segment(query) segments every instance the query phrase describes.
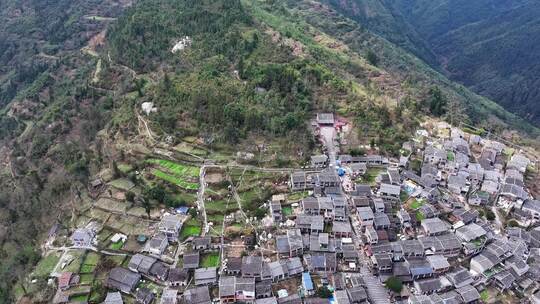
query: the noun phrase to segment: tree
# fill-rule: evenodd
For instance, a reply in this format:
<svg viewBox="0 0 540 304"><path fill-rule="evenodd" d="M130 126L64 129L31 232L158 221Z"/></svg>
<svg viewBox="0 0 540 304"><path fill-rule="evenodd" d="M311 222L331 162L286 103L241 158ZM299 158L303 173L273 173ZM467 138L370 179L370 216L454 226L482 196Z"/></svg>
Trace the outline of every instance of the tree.
<svg viewBox="0 0 540 304"><path fill-rule="evenodd" d="M353 156L362 156L366 154L366 151L362 148L352 148L349 152L350 155Z"/></svg>
<svg viewBox="0 0 540 304"><path fill-rule="evenodd" d="M114 161L113 159L112 164L112 168L113 178L115 178L115 179L120 177L121 176L121 172L118 167L115 159Z"/></svg>
<svg viewBox="0 0 540 304"><path fill-rule="evenodd" d="M133 192L129 191L128 191L125 196L126 197L126 201L130 202L134 202L135 194Z"/></svg>
<svg viewBox="0 0 540 304"><path fill-rule="evenodd" d="M164 187L161 185L157 185L157 186L145 189L145 196L149 199L157 200L159 202L163 202L164 199L166 195L166 191Z"/></svg>
<svg viewBox="0 0 540 304"><path fill-rule="evenodd" d="M190 208L188 212L191 217L193 218L197 218L197 209L195 208Z"/></svg>
<svg viewBox="0 0 540 304"><path fill-rule="evenodd" d="M446 113L447 100L446 98L442 93L439 87L435 86L430 89L430 106L429 104L431 114L435 115L436 116L440 116Z"/></svg>
<svg viewBox="0 0 540 304"><path fill-rule="evenodd" d="M519 224L516 220L512 219L508 222L508 226L511 227L519 227Z"/></svg>
<svg viewBox="0 0 540 304"><path fill-rule="evenodd" d="M379 62L379 58L378 57L373 51L369 50L367 53L366 58L369 63L374 66L377 66Z"/></svg>
<svg viewBox="0 0 540 304"><path fill-rule="evenodd" d="M492 210L488 209L486 212L486 219L490 221L491 221L495 220L496 216Z"/></svg>
<svg viewBox="0 0 540 304"><path fill-rule="evenodd" d="M385 282L385 286L392 291L396 293L400 293L403 287L403 283L402 282L399 278L395 277L391 277Z"/></svg>
<svg viewBox="0 0 540 304"><path fill-rule="evenodd" d="M316 292L316 295L321 298L330 298L332 295L332 291L329 290L328 287L324 286L320 287L319 287Z"/></svg>

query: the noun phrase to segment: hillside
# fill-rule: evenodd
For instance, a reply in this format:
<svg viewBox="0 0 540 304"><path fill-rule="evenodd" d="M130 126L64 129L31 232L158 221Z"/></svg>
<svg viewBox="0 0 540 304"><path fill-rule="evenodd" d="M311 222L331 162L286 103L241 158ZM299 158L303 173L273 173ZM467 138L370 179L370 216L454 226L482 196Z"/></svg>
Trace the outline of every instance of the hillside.
<svg viewBox="0 0 540 304"><path fill-rule="evenodd" d="M312 1L168 0L141 0L134 3L103 0L83 1L53 1L47 6L31 0L0 3L0 15L7 19L0 29L0 87L0 303L10 303L16 298L45 303L52 293L44 280L29 285L28 276L42 278L33 267L40 256L40 247L55 219L63 228L88 221L88 205L92 205L89 183L97 178L123 185L138 184L141 200L131 199L130 205L150 217L150 210L160 210L165 200L167 207L178 206L194 193L169 193L155 185L157 177L193 189L196 169L191 170L190 183L159 170L157 158L166 155L180 155L189 163L201 163L206 158L226 164L238 162L237 151L258 156L250 161L260 166L299 168L317 148L308 123L318 111L333 112L351 123L353 135L345 147L347 151L366 145L387 156L398 156L402 145L426 119L446 120L454 124L470 123L520 143L530 142L540 131L488 100L451 81L402 48L328 7ZM411 49L417 36L403 40ZM173 47L182 41L186 43L173 53ZM102 294L98 292L94 302L100 302ZM152 108L146 114L142 104ZM180 170L169 163L160 164ZM140 177L138 171L151 173Z"/></svg>
<svg viewBox="0 0 540 304"><path fill-rule="evenodd" d="M538 73L539 27L540 6L537 1L495 1L491 0L477 1L360 1L324 1L386 39L403 47L418 56L453 80L463 84L475 92L496 101L506 109L538 125L539 121L538 93L538 83L535 77Z"/></svg>

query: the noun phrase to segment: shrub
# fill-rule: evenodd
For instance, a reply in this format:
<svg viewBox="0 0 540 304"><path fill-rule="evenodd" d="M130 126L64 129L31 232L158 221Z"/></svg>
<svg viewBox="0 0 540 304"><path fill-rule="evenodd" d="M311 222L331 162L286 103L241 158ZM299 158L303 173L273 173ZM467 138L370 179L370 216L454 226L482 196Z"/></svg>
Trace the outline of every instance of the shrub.
<svg viewBox="0 0 540 304"><path fill-rule="evenodd" d="M317 289L316 295L321 298L330 298L332 295L332 291L331 291L325 286L324 286Z"/></svg>
<svg viewBox="0 0 540 304"><path fill-rule="evenodd" d="M486 219L490 221L491 221L495 220L496 216L493 211L488 209L486 212Z"/></svg>
<svg viewBox="0 0 540 304"><path fill-rule="evenodd" d="M519 225L519 224L516 220L512 219L508 222L508 226L511 227L518 227Z"/></svg>
<svg viewBox="0 0 540 304"><path fill-rule="evenodd" d="M391 277L385 282L385 286L392 291L396 293L400 293L403 287L403 283L402 282L399 278L395 277Z"/></svg>

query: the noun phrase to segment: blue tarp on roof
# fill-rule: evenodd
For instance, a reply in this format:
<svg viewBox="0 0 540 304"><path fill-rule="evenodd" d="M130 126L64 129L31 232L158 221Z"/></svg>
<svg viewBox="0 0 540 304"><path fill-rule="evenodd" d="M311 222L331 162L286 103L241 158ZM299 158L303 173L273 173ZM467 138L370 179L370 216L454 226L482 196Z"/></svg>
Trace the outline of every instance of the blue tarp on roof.
<svg viewBox="0 0 540 304"><path fill-rule="evenodd" d="M344 176L346 172L345 169L344 169L340 167L336 170L338 171L338 175L340 176Z"/></svg>
<svg viewBox="0 0 540 304"><path fill-rule="evenodd" d="M310 291L314 289L313 282L309 273L308 272L304 272L302 275L302 283L305 290Z"/></svg>
<svg viewBox="0 0 540 304"><path fill-rule="evenodd" d="M179 214L187 214L189 209L189 207L183 206L181 207L179 207L174 210Z"/></svg>

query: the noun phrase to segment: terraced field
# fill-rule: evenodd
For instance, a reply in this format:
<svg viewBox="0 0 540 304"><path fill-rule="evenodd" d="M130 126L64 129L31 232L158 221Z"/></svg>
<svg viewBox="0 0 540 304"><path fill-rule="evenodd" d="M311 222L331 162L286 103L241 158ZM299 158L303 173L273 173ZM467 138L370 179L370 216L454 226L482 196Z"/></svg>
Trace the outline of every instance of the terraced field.
<svg viewBox="0 0 540 304"><path fill-rule="evenodd" d="M167 160L159 159L150 159L146 162L154 166L150 173L160 179L164 180L181 188L188 190L198 190L199 188L198 180L200 172L198 167L182 164Z"/></svg>

